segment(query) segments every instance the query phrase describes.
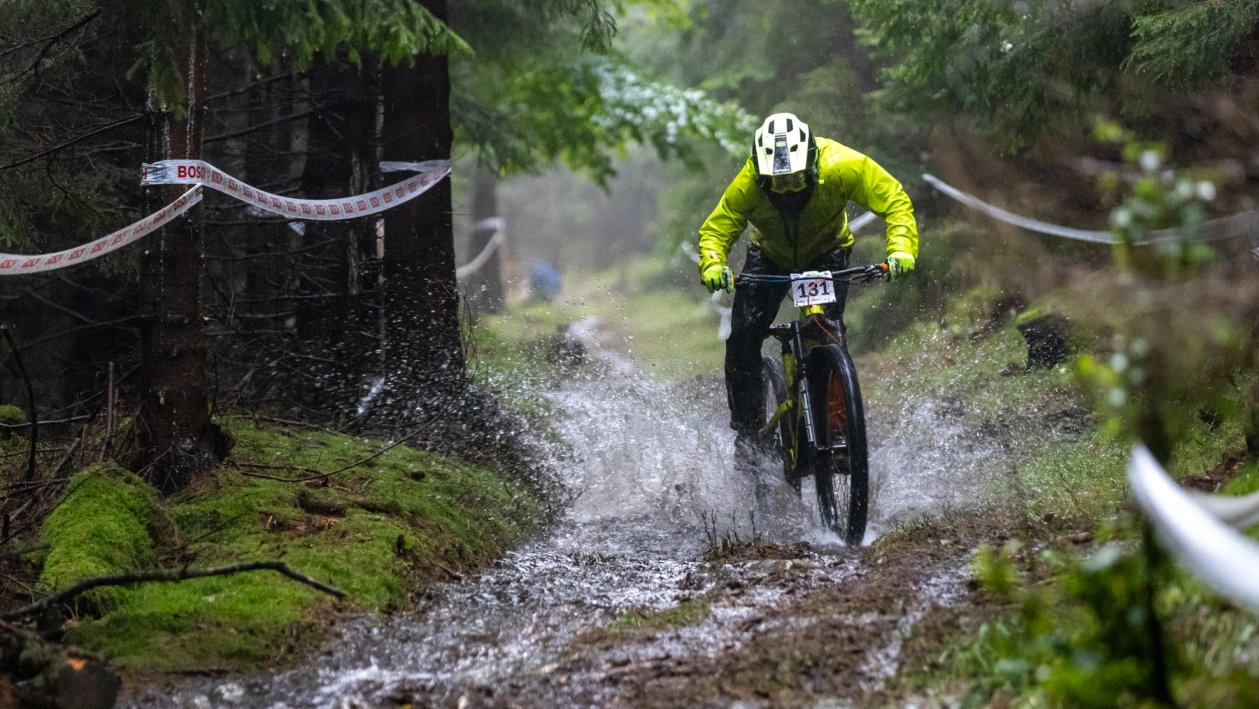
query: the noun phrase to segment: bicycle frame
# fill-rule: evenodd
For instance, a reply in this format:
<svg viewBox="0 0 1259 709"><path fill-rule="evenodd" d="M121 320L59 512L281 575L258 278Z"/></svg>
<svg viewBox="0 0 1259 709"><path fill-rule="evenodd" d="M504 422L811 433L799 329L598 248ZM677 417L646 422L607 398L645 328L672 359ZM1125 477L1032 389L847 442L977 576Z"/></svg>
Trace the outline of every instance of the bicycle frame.
<svg viewBox="0 0 1259 709"><path fill-rule="evenodd" d="M807 370L807 352L828 336L846 350L843 334L839 325L825 317L823 305L812 305L799 308L798 318L790 323L771 325L769 335L780 341L784 380L789 394L761 431L762 435L771 434L789 412L795 411L791 439L794 443L787 452L792 471L796 478L803 477L800 473L800 441L795 427L802 418L804 422L804 448L811 453L821 452L812 412L812 398L809 391L809 374ZM831 272L832 281L843 279L851 283L868 283L887 274L887 264L878 264ZM740 273L735 282L790 282L788 276L763 276Z"/></svg>

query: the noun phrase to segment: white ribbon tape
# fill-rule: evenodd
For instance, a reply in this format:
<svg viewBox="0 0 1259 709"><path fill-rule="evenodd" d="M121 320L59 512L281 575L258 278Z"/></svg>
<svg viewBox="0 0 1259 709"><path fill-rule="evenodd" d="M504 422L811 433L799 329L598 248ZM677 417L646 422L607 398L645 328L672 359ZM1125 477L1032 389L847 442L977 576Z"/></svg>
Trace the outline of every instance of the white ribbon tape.
<svg viewBox="0 0 1259 709"><path fill-rule="evenodd" d="M469 263L456 269L456 277L462 279L476 272L486 263L497 248L501 245L505 238L505 219L501 217L490 217L479 221L473 226L477 230L484 230L493 229L495 232L480 253Z"/></svg>
<svg viewBox="0 0 1259 709"><path fill-rule="evenodd" d="M971 208L984 213L997 220L1035 232L1094 243L1111 244L1119 243L1117 237L1109 231L1084 230L1061 226L1017 215L983 201L951 186L930 174L923 174L923 179L943 194ZM1214 240L1259 234L1259 211L1251 211L1207 221L1200 226L1195 238L1199 240ZM1180 229L1163 229L1150 232L1148 237L1134 243L1138 245L1149 244L1158 241L1184 238Z"/></svg>
<svg viewBox="0 0 1259 709"><path fill-rule="evenodd" d="M1235 531L1200 505L1171 479L1145 447L1138 445L1134 450L1128 468L1128 479L1135 499L1147 516L1160 538L1179 563L1191 570L1210 586L1236 603L1259 610L1259 545Z"/></svg>
<svg viewBox="0 0 1259 709"><path fill-rule="evenodd" d="M187 191L171 204L135 223L89 243L59 252L35 255L0 254L0 276L18 275L35 273L63 268L91 260L127 245L160 228L202 200L203 188L198 185Z"/></svg>
<svg viewBox="0 0 1259 709"><path fill-rule="evenodd" d="M401 182L365 194L337 199L312 200L283 197L269 193L242 182L206 162L198 160L166 160L142 166L142 185L202 184L269 212L296 219L330 221L349 219L379 213L412 199L426 191L450 173L450 161L433 161L426 163L388 163L391 170L417 170L417 174Z"/></svg>
<svg viewBox="0 0 1259 709"><path fill-rule="evenodd" d="M849 229L851 233L854 233L861 229L875 220L876 216L873 212L866 212L853 219L849 223Z"/></svg>
<svg viewBox="0 0 1259 709"><path fill-rule="evenodd" d="M943 194L971 208L984 213L993 218L1028 230L1055 236L1096 243L1113 244L1117 242L1115 236L1108 231L1097 231L1076 229L1047 223L1017 215L987 203L974 196L961 191L947 184L930 174L924 174L922 178Z"/></svg>
<svg viewBox="0 0 1259 709"><path fill-rule="evenodd" d="M1242 496L1218 495L1186 490L1187 494L1208 512L1221 521L1236 529L1244 530L1259 523L1259 493Z"/></svg>

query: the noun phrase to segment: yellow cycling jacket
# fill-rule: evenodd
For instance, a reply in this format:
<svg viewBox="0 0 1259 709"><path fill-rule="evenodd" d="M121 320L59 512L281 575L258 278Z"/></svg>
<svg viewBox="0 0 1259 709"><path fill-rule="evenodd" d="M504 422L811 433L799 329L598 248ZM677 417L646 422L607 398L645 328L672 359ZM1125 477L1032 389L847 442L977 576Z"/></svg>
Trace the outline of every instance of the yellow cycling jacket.
<svg viewBox="0 0 1259 709"><path fill-rule="evenodd" d="M912 204L901 184L871 158L832 140L817 137L818 159L818 183L795 228L791 230L756 182L756 167L751 157L727 189L717 207L699 229L700 273L712 265L725 265L728 252L750 222L754 228L750 238L770 260L787 271L797 272L806 268L823 254L836 248L850 246L855 239L849 229L845 208L850 200L871 211L886 221L887 252L900 251L918 257L918 237Z"/></svg>

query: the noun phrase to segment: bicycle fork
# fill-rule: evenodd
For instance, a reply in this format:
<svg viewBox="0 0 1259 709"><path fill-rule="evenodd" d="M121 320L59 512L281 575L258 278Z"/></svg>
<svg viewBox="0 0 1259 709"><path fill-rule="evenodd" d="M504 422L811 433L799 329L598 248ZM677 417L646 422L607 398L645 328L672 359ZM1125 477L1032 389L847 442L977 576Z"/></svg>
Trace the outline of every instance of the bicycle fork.
<svg viewBox="0 0 1259 709"><path fill-rule="evenodd" d="M806 443L811 450L817 450L818 440L812 409L813 403L810 396L807 364L803 355L805 351L803 338L799 321L792 322L792 344L796 353L796 376L799 388L799 397L806 437Z"/></svg>

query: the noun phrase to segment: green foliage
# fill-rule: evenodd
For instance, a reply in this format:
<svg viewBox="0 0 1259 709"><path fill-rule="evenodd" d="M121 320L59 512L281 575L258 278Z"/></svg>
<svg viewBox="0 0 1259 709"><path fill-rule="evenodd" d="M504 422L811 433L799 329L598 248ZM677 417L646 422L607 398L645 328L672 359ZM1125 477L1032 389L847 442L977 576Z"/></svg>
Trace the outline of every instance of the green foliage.
<svg viewBox="0 0 1259 709"><path fill-rule="evenodd" d="M63 499L41 528L41 542L49 546L40 580L41 584L51 590L58 590L85 578L114 574L131 569L149 567L154 561L153 543L149 533L157 492L132 475L110 464L101 464L72 477ZM88 597L95 602L110 607L119 603L126 593L116 587L92 591Z"/></svg>
<svg viewBox="0 0 1259 709"><path fill-rule="evenodd" d="M983 624L956 654L953 673L973 679L962 707L996 706L998 690L1004 705L1021 709L1036 707L1148 707L1239 708L1255 706L1259 660L1249 651L1258 628L1254 614L1219 601L1187 574L1171 566L1158 552L1152 557L1131 543L1142 534L1129 517L1121 517L1097 530L1103 546L1089 555L1048 551L1035 554L1013 541L1000 550L982 547L971 567L977 582L1008 606L999 616Z"/></svg>
<svg viewBox="0 0 1259 709"><path fill-rule="evenodd" d="M849 0L854 15L866 24L861 36L887 64L881 75L886 87L877 96L889 110L926 119L939 109L972 117L979 128L997 137L1006 149L1019 149L1045 134L1077 130L1093 110L1092 99L1103 93L1117 93L1116 70L1130 49L1129 31L1130 17L1123 2L1082 3L996 2L981 0Z"/></svg>
<svg viewBox="0 0 1259 709"><path fill-rule="evenodd" d="M1018 492L1026 498L1029 512L1042 515L1052 514L1069 519L1095 519L1107 517L1127 501L1130 493L1126 477L1126 467L1132 450L1126 444L1090 431L1076 439L1055 441L1018 468L1014 482ZM1091 422L1082 421L1081 425L1091 426Z"/></svg>
<svg viewBox="0 0 1259 709"><path fill-rule="evenodd" d="M920 274L891 286L850 289L850 305L845 315L849 328L849 345L857 352L876 350L889 342L901 331L915 322L942 321L955 336L968 336L991 326L994 305L1006 295L987 274L997 256L990 250L977 249L978 233L967 225L944 223L931 230L921 252L919 263ZM881 262L886 256L885 239L874 227L867 227L855 244L852 260L853 264Z"/></svg>
<svg viewBox="0 0 1259 709"><path fill-rule="evenodd" d="M1221 490L1222 494L1242 496L1259 491L1259 463L1253 462L1239 468L1235 477L1227 482Z"/></svg>
<svg viewBox="0 0 1259 709"><path fill-rule="evenodd" d="M513 71L521 61L526 66L543 58L553 59L587 52L606 53L617 30L615 21L609 10L624 11L626 3L615 0L611 9L601 0L483 0L475 3L454 3L451 8L451 25L464 37L475 52L475 56L463 55L455 57L464 69ZM642 4L659 7L672 5L672 0L648 0Z"/></svg>
<svg viewBox="0 0 1259 709"><path fill-rule="evenodd" d="M1158 277L1170 279L1191 275L1214 256L1214 251L1195 241L1205 219L1204 203L1214 198L1215 188L1211 182L1178 178L1170 171L1158 171L1161 163L1160 150L1143 148L1135 160L1146 172L1133 184L1130 196L1111 213L1112 229L1123 239L1115 253L1118 266L1156 271ZM1171 238L1157 238L1150 252L1135 252L1133 246L1156 236L1151 232L1172 229Z"/></svg>
<svg viewBox="0 0 1259 709"><path fill-rule="evenodd" d="M720 104L708 98L702 91L681 89L647 77L627 65L621 57L579 56L524 63L499 76L480 72L467 76L466 88L454 97L454 113L458 120L461 140L479 146L483 159L503 173L533 171L558 157L575 169L584 169L602 185L613 173L611 151L623 151L631 141L653 145L662 159L677 155L693 167L700 164L694 143L714 143L731 153L741 155L754 127L751 118L734 104Z"/></svg>
<svg viewBox="0 0 1259 709"><path fill-rule="evenodd" d="M242 43L252 48L260 63L270 64L277 55L288 52L300 68L308 67L318 52L334 57L339 46L346 45L351 62L359 65L363 54L374 53L394 64L402 63L417 54L446 54L469 49L463 41L419 3L412 0L374 0L370 3L347 0L317 0L301 3L277 3L234 0L206 0L204 17L207 29L225 41Z"/></svg>
<svg viewBox="0 0 1259 709"><path fill-rule="evenodd" d="M1161 170L1161 150L1156 146L1129 143L1124 155L1143 170L1125 201L1111 213L1112 230L1122 239L1113 252L1121 274L1106 296L1110 307L1099 317L1111 319L1114 334L1110 357L1081 357L1076 371L1080 381L1094 392L1109 435L1143 441L1160 460L1168 461L1175 447L1196 424L1199 410L1224 411L1238 404L1230 377L1253 362L1256 348L1249 326L1259 305L1247 289L1218 288L1220 275L1207 269L1214 260L1214 251L1197 239L1204 217L1203 203L1215 196L1212 183L1178 177L1174 171ZM1166 230L1150 246L1135 246L1157 229ZM1122 139L1124 133L1107 130Z"/></svg>
<svg viewBox="0 0 1259 709"><path fill-rule="evenodd" d="M590 317L598 318L602 345L637 364L640 370L655 379L669 381L689 380L698 374L720 371L725 344L716 337L719 319L705 301L709 299L697 279L691 281L692 266L653 258L622 263L618 268L585 276L582 296L569 296L552 303L528 303L513 307L498 315L481 317L473 334L478 360L477 379L508 399L511 405L533 412L546 410L543 394L570 373L557 359L558 329ZM658 286L660 280L675 273L677 268L685 268L691 291ZM585 358L596 369L604 364L597 355Z"/></svg>
<svg viewBox="0 0 1259 709"><path fill-rule="evenodd" d="M176 3L152 0L131 0L120 7L127 19L148 31L137 49L140 59L131 71L144 71L151 91L166 111L180 112L187 95L186 54L197 33L230 48L244 50L253 63L270 64L280 55L290 56L297 67L308 68L317 53L333 56L344 46L352 63L361 65L362 56L372 52L397 65L421 53L446 54L469 49L465 42L426 9L414 0L315 0L303 3L257 2L246 0L187 0Z"/></svg>
<svg viewBox="0 0 1259 709"><path fill-rule="evenodd" d="M1253 0L1166 0L1139 3L1122 0L1080 3L998 2L982 0L848 0L856 16L865 22L864 38L886 64L882 76L886 86L879 97L889 109L927 121L940 110L972 119L977 128L995 137L1006 150L1019 150L1043 139L1080 136L1094 113L1119 110L1133 118L1148 113L1151 100L1161 88L1192 88L1223 79L1233 71L1229 63L1259 21L1259 4Z"/></svg>
<svg viewBox="0 0 1259 709"><path fill-rule="evenodd" d="M325 489L245 476L228 464L202 487L165 503L163 532L151 536L146 522L153 508L153 492L133 477L125 480L84 472L82 489L72 491L45 528L44 539L52 544L44 576L62 586L71 579L138 566L188 564L204 566L281 558L293 568L345 590L353 607L372 610L405 607L409 593L441 567L458 568L484 563L527 534L540 517L540 503L522 488L494 471L400 446L332 478ZM231 576L113 590L108 614L82 622L70 632L74 642L106 652L124 666L171 670L212 667L248 669L271 663L300 635L309 643L322 636L328 597L266 571ZM384 444L329 433L278 429L230 419L223 422L236 441L232 460L244 469L297 478L304 468L332 472L365 458Z"/></svg>
<svg viewBox="0 0 1259 709"><path fill-rule="evenodd" d="M1155 9L1147 14L1141 14L1134 18L1133 34L1138 40L1124 66L1135 72L1149 74L1165 84L1198 87L1227 76L1230 72L1229 62L1238 44L1253 32L1259 17L1259 3L1254 0L1196 0L1188 2L1166 2L1153 3Z"/></svg>
<svg viewBox="0 0 1259 709"><path fill-rule="evenodd" d="M1052 552L1042 552L1038 561L1054 570L1056 583L1048 587L1027 585L1014 560L1022 550L1016 541L997 551L983 547L973 565L974 574L986 590L1015 605L1016 612L1009 620L983 624L976 639L979 647L967 655L984 676L969 692L962 706L979 707L999 688L1021 696L1018 706L1093 708L1164 706L1168 688L1167 662L1176 670L1175 657L1159 658L1164 646L1162 636L1152 635L1147 594L1147 569L1144 559L1115 545L1106 545L1087 559L1063 558Z"/></svg>
<svg viewBox="0 0 1259 709"><path fill-rule="evenodd" d="M23 423L27 420L25 413L20 407L9 404L4 405L0 405L0 424L15 425Z"/></svg>

